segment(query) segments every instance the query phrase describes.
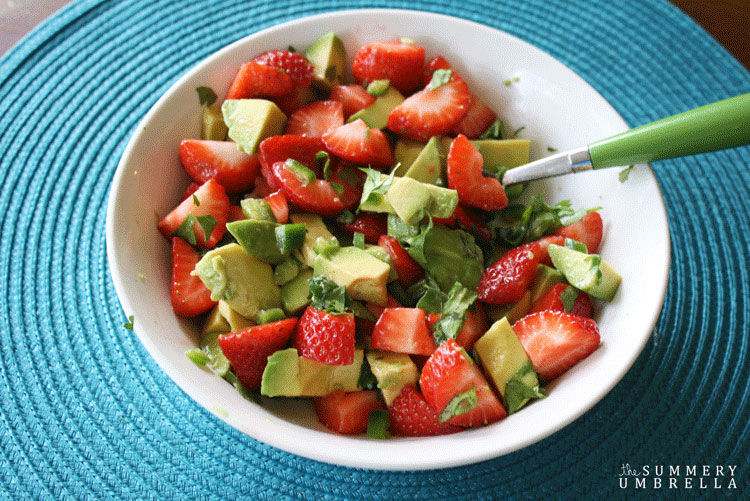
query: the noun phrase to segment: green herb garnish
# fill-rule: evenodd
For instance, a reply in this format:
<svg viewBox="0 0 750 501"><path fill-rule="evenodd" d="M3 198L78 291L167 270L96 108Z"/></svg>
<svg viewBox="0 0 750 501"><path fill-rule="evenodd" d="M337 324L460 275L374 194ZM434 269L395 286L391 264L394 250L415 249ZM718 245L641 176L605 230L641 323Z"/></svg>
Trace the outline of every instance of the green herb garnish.
<svg viewBox="0 0 750 501"><path fill-rule="evenodd" d="M313 308L333 314L341 314L350 313L350 307L352 300L348 295L344 286L339 286L322 275L308 279L309 293L308 297L311 301Z"/></svg>
<svg viewBox="0 0 750 501"><path fill-rule="evenodd" d="M217 100L217 96L215 92L211 88L203 86L195 88L198 94L199 100L200 105L206 106L210 106L214 104Z"/></svg>
<svg viewBox="0 0 750 501"><path fill-rule="evenodd" d="M195 206L200 206L200 202L196 195L194 193L192 196L193 202Z"/></svg>
<svg viewBox="0 0 750 501"><path fill-rule="evenodd" d="M527 374L534 372L533 367L530 361L526 361L516 373L511 378L506 384L504 399L509 414L516 412L527 400L532 398L539 399L547 397L546 392L538 384L532 387L525 383L523 379Z"/></svg>
<svg viewBox="0 0 750 501"><path fill-rule="evenodd" d="M472 290L467 289L457 282L450 290L443 305L440 320L433 326L433 336L438 346L450 338L455 339L462 327L466 318L466 312L472 304L473 305L477 298L477 294Z"/></svg>
<svg viewBox="0 0 750 501"><path fill-rule="evenodd" d="M132 331L134 327L134 317L135 316L132 315L128 316L128 322L124 323L123 326L124 328Z"/></svg>
<svg viewBox="0 0 750 501"><path fill-rule="evenodd" d="M480 137L480 139L503 139L503 127L504 125L501 119L497 119L490 126Z"/></svg>
<svg viewBox="0 0 750 501"><path fill-rule="evenodd" d="M366 173L366 177L361 198L360 205L367 203L377 205L382 201L382 197L387 193L391 186L397 169L395 167L389 176L383 176L379 171L369 168L361 168L360 170ZM360 212L358 207L357 212Z"/></svg>
<svg viewBox="0 0 750 501"><path fill-rule="evenodd" d="M513 138L517 137L519 133L525 129L527 127L525 126L521 126L513 132L512 137Z"/></svg>
<svg viewBox="0 0 750 501"><path fill-rule="evenodd" d="M364 357L359 376L357 386L363 390L373 390L377 388L377 380L372 371L367 357Z"/></svg>
<svg viewBox="0 0 750 501"><path fill-rule="evenodd" d="M565 238L564 243L564 247L580 252L584 253L588 253L588 250L585 244L576 240L569 238Z"/></svg>
<svg viewBox="0 0 750 501"><path fill-rule="evenodd" d="M452 74L452 70L448 69L438 69L433 72L432 77L426 89L433 91L446 84L450 82Z"/></svg>
<svg viewBox="0 0 750 501"><path fill-rule="evenodd" d="M465 392L459 394L452 398L439 416L439 422L444 423L454 417L465 413L473 409L477 405L478 399L476 392L475 385L472 384L472 388Z"/></svg>
<svg viewBox="0 0 750 501"><path fill-rule="evenodd" d="M367 428L367 434L370 438L377 439L386 439L390 437L389 429L390 424L388 411L380 409L371 411L369 416Z"/></svg>
<svg viewBox="0 0 750 501"><path fill-rule="evenodd" d="M354 232L353 237L353 246L362 249L366 248L365 247L365 237L363 233L359 232Z"/></svg>
<svg viewBox="0 0 750 501"><path fill-rule="evenodd" d="M631 165L619 172L619 180L622 184L623 183L628 179L630 174L634 167L634 165Z"/></svg>
<svg viewBox="0 0 750 501"><path fill-rule="evenodd" d="M330 156L328 152L324 151L320 151L315 154L315 159L318 164L318 167L322 170L324 178L327 182L330 178L330 169L331 165Z"/></svg>
<svg viewBox="0 0 750 501"><path fill-rule="evenodd" d="M571 285L564 289L560 294L560 299L563 304L564 310L566 313L570 313L574 306L576 300L580 292L577 288Z"/></svg>

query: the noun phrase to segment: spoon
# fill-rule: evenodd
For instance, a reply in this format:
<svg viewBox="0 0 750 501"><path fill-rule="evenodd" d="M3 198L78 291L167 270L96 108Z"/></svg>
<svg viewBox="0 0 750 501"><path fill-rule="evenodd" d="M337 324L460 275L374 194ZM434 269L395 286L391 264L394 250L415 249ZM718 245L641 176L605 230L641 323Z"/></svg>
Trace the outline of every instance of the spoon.
<svg viewBox="0 0 750 501"><path fill-rule="evenodd" d="M626 131L583 147L556 154L506 171L501 182L504 187L521 182L596 169L630 165L714 151L750 144L750 92L713 103Z"/></svg>

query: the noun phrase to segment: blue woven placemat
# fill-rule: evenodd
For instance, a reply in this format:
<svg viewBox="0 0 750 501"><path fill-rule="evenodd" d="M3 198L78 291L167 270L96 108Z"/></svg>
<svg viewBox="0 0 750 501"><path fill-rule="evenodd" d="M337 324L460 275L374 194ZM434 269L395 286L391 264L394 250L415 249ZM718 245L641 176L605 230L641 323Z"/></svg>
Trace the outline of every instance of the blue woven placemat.
<svg viewBox="0 0 750 501"><path fill-rule="evenodd" d="M750 448L750 273L746 262L750 251L750 148L659 163L656 173L666 201L672 239L672 263L665 305L651 340L627 376L605 399L578 421L540 443L499 459L460 468L421 472L381 472L340 468L296 457L264 445L227 426L194 403L155 364L134 335L122 327L124 319L107 267L104 228L108 189L120 156L134 127L157 98L184 72L217 49L250 33L287 20L329 10L358 7L414 8L448 14L488 24L531 42L571 67L607 98L632 126L750 90L750 74L687 16L664 0L600 1L530 0L403 1L177 0L83 0L69 6L36 29L0 61L0 215L0 350L0 493L9 498L187 498L444 499L448 498L682 496L691 493L747 495ZM623 464L652 467L647 490L618 486ZM660 491L652 482L657 464L667 468ZM705 490L700 490L701 465L712 467ZM669 489L669 467L680 466L676 488Z"/></svg>

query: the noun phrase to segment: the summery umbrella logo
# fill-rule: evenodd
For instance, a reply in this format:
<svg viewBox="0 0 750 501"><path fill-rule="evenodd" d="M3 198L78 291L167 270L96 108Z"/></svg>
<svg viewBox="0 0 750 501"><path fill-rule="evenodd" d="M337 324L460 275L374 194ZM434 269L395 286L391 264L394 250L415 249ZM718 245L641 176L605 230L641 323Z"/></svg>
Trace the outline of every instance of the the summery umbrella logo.
<svg viewBox="0 0 750 501"><path fill-rule="evenodd" d="M699 489L703 490L716 489L737 489L735 475L736 465L665 465L661 464L634 466L627 463L621 465L619 473L619 488L624 489L664 490L675 489Z"/></svg>

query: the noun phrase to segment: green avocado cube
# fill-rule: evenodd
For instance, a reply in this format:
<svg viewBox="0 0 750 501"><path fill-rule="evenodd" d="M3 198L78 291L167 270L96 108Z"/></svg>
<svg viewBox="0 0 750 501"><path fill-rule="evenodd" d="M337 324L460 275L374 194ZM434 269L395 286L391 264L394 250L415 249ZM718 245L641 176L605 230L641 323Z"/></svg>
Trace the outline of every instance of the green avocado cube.
<svg viewBox="0 0 750 501"><path fill-rule="evenodd" d="M222 113L219 108L211 107L204 107L202 116L201 139L223 141L227 138L228 128L224 122Z"/></svg>
<svg viewBox="0 0 750 501"><path fill-rule="evenodd" d="M387 126L388 117L393 110L405 100L404 96L394 87L390 86L386 92L379 97L369 106L353 114L347 119L347 123L353 122L361 118L370 128L383 129Z"/></svg>
<svg viewBox="0 0 750 501"><path fill-rule="evenodd" d="M565 247L552 244L547 249L554 265L565 277L570 284L596 298L612 302L621 282L621 276L606 262L598 254L588 254Z"/></svg>
<svg viewBox="0 0 750 501"><path fill-rule="evenodd" d="M276 104L271 101L262 99L227 99L222 105L222 112L224 121L228 127L228 137L237 144L239 149L250 155L256 155L259 143L269 137L282 134L286 121L286 117Z"/></svg>
<svg viewBox="0 0 750 501"><path fill-rule="evenodd" d="M318 39L309 47L305 53L306 57L314 67L313 80L314 86L324 91L328 91L333 86L341 83L343 79L346 66L346 56L344 43L333 31L325 34Z"/></svg>

